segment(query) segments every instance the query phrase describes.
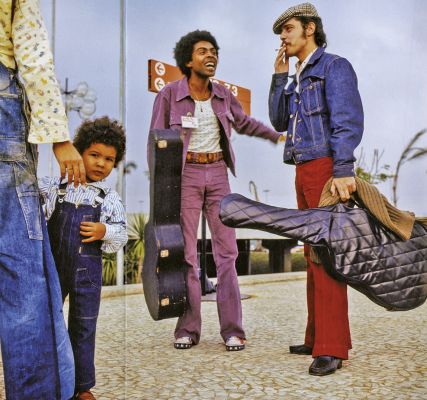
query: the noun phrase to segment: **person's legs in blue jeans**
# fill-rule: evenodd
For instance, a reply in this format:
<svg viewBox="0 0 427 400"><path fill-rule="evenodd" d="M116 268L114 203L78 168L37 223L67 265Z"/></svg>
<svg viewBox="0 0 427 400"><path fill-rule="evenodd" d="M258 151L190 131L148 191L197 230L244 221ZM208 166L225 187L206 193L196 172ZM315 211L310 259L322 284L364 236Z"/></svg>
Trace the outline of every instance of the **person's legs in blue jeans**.
<svg viewBox="0 0 427 400"><path fill-rule="evenodd" d="M39 238L47 238L47 234L39 205L37 189L30 173L31 169L22 163L10 163L0 162L0 331L2 354L7 398L12 400L39 399L67 399L72 396L74 384L72 354L62 312L59 284L48 242ZM38 238L30 239L29 234Z"/></svg>

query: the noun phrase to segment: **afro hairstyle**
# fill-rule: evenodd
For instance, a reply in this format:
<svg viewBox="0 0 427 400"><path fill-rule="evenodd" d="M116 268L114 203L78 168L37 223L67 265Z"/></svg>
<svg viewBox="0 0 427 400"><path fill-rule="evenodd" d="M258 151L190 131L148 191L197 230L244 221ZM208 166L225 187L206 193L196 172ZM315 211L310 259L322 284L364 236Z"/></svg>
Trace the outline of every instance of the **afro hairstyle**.
<svg viewBox="0 0 427 400"><path fill-rule="evenodd" d="M197 30L190 32L181 38L176 44L174 50L174 57L176 61L177 65L183 74L187 76L188 79L191 75L191 69L185 65L192 60L193 46L197 43L201 41L205 41L211 43L214 47L218 54L219 47L215 38L210 32L203 30Z"/></svg>

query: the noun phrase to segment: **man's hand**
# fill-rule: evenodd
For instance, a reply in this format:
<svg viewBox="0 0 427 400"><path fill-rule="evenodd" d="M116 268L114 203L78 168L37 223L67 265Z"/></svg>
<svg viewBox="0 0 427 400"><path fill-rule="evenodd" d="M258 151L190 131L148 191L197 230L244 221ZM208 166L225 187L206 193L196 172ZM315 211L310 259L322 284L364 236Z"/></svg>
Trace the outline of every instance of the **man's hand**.
<svg viewBox="0 0 427 400"><path fill-rule="evenodd" d="M74 186L77 187L80 183L85 186L86 182L86 174L83 162L82 157L70 141L63 142L53 143L53 151L58 162L60 167L61 179L63 179L67 173L68 179L68 185L74 180Z"/></svg>
<svg viewBox="0 0 427 400"><path fill-rule="evenodd" d="M106 231L106 227L103 223L83 221L80 225L80 235L87 237L87 238L82 240L83 243L87 243L103 239L105 235Z"/></svg>
<svg viewBox="0 0 427 400"><path fill-rule="evenodd" d="M356 191L356 183L354 177L343 177L339 178L333 178L331 186L331 193L333 196L337 195L340 197L341 201L345 202L349 200L352 193Z"/></svg>
<svg viewBox="0 0 427 400"><path fill-rule="evenodd" d="M279 48L277 56L274 65L275 73L284 73L289 71L289 57L286 56L286 44L281 44L283 45Z"/></svg>

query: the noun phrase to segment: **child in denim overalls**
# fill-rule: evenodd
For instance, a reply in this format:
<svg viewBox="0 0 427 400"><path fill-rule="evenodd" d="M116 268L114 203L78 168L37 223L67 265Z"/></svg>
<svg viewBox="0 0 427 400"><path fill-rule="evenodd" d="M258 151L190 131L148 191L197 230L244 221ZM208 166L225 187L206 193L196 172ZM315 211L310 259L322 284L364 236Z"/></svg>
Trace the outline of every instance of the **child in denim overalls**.
<svg viewBox="0 0 427 400"><path fill-rule="evenodd" d="M74 139L74 144L82 156L88 183L86 187L63 184L60 178L42 178L39 183L45 202L50 241L60 280L63 301L69 294L69 308L68 329L74 354L76 379L75 398L83 400L95 398L90 390L95 384L95 374L94 357L96 324L99 311L102 279L102 251L110 253L118 251L127 241L125 211L119 195L108 187L104 180L123 157L125 150L125 137L123 129L117 122L104 117L82 123Z"/></svg>

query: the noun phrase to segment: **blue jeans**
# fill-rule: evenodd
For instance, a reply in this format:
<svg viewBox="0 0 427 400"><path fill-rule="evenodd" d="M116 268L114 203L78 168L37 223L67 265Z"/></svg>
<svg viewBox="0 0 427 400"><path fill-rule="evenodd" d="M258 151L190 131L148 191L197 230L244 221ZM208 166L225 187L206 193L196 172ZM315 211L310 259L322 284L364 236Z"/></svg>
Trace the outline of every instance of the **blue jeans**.
<svg viewBox="0 0 427 400"><path fill-rule="evenodd" d="M7 400L39 400L68 399L72 397L74 390L74 369L72 352L62 312L62 304L59 282L49 243L45 221L40 205L35 171L36 169L34 151L26 141L27 126L23 112L24 94L11 70L0 64L0 335L6 393Z"/></svg>

